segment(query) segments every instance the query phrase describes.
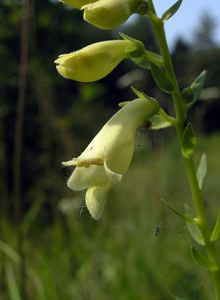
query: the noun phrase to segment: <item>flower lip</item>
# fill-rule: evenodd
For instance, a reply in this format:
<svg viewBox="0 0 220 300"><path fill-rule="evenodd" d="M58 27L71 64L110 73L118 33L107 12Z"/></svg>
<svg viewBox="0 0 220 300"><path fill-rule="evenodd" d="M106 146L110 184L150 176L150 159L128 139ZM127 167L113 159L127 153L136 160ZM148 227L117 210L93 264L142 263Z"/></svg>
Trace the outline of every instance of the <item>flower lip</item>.
<svg viewBox="0 0 220 300"><path fill-rule="evenodd" d="M106 200L106 197L108 192L111 187L111 186L109 183L108 185L102 186L92 186L87 190L85 199L87 207L91 215L95 220L99 220L103 212Z"/></svg>

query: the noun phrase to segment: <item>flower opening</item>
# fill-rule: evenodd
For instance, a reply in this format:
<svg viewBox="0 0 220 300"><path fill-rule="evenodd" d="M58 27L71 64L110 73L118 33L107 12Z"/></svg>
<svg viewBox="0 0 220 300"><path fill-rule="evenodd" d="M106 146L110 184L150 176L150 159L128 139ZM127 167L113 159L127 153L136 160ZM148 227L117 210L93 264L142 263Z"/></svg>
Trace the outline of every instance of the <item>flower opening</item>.
<svg viewBox="0 0 220 300"><path fill-rule="evenodd" d="M157 102L148 100L143 98L141 98L127 102L103 127L78 158L63 163L64 166L76 166L67 183L68 187L73 190L78 191L87 189L86 196L86 204L91 215L95 220L99 219L103 211L106 197L107 194L112 185L120 181L125 173L128 169L132 159L134 149L136 129L140 125L147 119L157 112L158 108Z"/></svg>

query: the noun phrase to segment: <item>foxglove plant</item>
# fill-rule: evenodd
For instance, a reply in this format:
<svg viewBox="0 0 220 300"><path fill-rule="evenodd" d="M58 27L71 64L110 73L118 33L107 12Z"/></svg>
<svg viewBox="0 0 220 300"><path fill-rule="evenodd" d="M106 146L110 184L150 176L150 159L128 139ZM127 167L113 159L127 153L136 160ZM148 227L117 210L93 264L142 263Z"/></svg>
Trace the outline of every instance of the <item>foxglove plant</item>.
<svg viewBox="0 0 220 300"><path fill-rule="evenodd" d="M179 212L169 204L165 203L170 210L186 221L191 236L199 246L191 249L192 255L196 262L210 273L216 300L220 300L220 266L216 248L216 243L220 234L220 213L219 213L213 230L211 230L209 224L202 197L203 182L206 175L206 155L202 156L197 171L194 162L194 153L196 142L196 137L192 125L188 120L188 110L197 100L204 84L206 72L202 72L193 82L190 86L181 90L177 80L167 42L164 27L164 23L175 14L181 5L182 0L178 0L174 5L167 9L161 17L158 16L154 7L153 0L63 0L63 2L84 11L84 20L99 28L106 29L114 28L124 22L134 13L143 14L150 21L160 49L160 54L154 53L145 48L141 42L121 33L122 40L104 41L90 45L78 51L67 54L60 55L55 62L59 73L66 78L83 82L90 82L98 80L106 76L124 59L130 59L138 66L151 72L156 84L160 90L171 96L175 112L175 116L168 115L159 105L157 101L133 88L138 99L124 103L121 108L104 126L79 157L63 163L66 166L73 166L75 169L68 181L69 188L76 191L87 190L85 200L91 216L95 219L99 219L103 211L105 201L108 192L112 185L119 182L131 163L133 153L136 128L143 122L149 119L152 123L156 122L155 128L159 129L171 126L175 127L189 183L191 190L194 211L186 207L186 213ZM205 250L200 251L199 247Z"/></svg>

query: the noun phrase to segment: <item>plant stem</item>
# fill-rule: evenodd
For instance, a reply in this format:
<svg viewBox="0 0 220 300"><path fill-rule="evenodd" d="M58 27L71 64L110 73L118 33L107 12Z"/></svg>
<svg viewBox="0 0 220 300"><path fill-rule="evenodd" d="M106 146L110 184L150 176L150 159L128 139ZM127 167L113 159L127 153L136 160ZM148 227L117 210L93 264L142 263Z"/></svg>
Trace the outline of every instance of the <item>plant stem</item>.
<svg viewBox="0 0 220 300"><path fill-rule="evenodd" d="M210 271L216 295L216 300L220 300L220 266L217 257L216 251L215 244L210 242L210 234L211 234L209 225L205 210L204 204L202 199L201 190L200 190L196 173L193 157L188 158L184 158L184 161L188 177L189 184L191 189L192 198L199 226L203 237L208 258L218 267L218 271ZM164 67L169 77L173 84L173 88L172 97L174 103L177 123L176 128L179 141L181 146L181 141L183 133L184 127L184 123L186 120L186 110L181 98L181 94L178 82L175 73L167 42L164 27L162 20L157 17L154 6L152 0L149 0L151 11L148 15L152 24L153 29L156 35L159 45L160 51L164 61Z"/></svg>

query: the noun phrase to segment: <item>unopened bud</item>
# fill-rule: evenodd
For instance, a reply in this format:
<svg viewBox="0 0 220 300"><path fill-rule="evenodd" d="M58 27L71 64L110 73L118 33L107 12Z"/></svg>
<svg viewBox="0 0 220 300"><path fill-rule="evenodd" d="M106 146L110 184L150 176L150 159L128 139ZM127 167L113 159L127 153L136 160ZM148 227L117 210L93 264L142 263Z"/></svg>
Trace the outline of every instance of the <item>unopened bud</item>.
<svg viewBox="0 0 220 300"><path fill-rule="evenodd" d="M92 44L78 51L67 54L60 55L56 61L55 60L57 70L63 77L74 80L84 82L89 82L96 81L104 77L110 73L122 60L128 58L131 53L136 50L137 46L131 41L125 40L113 40L111 41L105 41Z"/></svg>
<svg viewBox="0 0 220 300"><path fill-rule="evenodd" d="M104 29L111 29L116 27L120 25L126 21L132 14L137 12L142 14L147 12L147 2L143 0L99 0L89 4L82 7L84 11L84 20L99 28Z"/></svg>

